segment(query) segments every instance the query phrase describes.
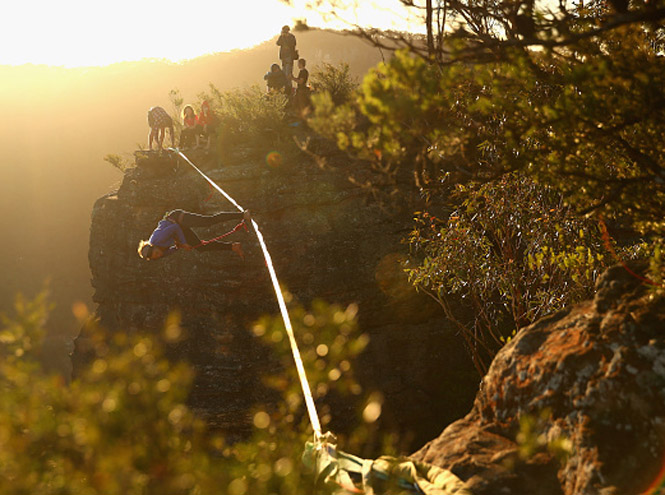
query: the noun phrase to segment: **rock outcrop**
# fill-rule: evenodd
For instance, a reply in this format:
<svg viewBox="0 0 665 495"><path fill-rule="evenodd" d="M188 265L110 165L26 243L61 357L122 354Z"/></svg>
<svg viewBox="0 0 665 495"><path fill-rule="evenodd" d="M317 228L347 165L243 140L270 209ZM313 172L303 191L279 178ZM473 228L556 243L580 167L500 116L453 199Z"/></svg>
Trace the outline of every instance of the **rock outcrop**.
<svg viewBox="0 0 665 495"><path fill-rule="evenodd" d="M468 415L447 427L440 436L415 453L413 457L451 470L468 483L474 494L567 494L642 494L657 477L665 459L665 301L620 265L605 273L598 282L595 299L542 320L520 331L496 356ZM569 450L569 456L555 457L552 447L556 442ZM536 425L529 431L524 425Z"/></svg>
<svg viewBox="0 0 665 495"><path fill-rule="evenodd" d="M323 169L301 152L288 156L271 155L269 160L240 151L219 168L201 152L191 157L243 206L251 210L266 239L281 283L305 306L315 298L338 304L359 303L359 323L371 340L355 371L366 388L379 389L385 397L382 419L385 426L413 439L405 448L416 448L469 409L478 381L463 349L434 304L411 290L399 263L406 248L401 242L409 228L413 209L409 207L387 212L368 200L364 192L348 182L346 173L334 168ZM176 357L192 362L197 374L190 402L214 426L232 435L246 431L250 406L271 400L259 377L271 365L270 353L248 330L261 315L279 313L262 256L253 234L237 233L233 238L244 243L245 262L230 253L181 252L160 261L144 262L137 255L137 243L148 236L166 210L177 208L203 213L234 209L219 193L212 194L206 182L187 165L166 157L151 156L141 159L138 166L127 171L118 191L97 200L92 213L89 259L98 318L109 331L160 331L169 312L179 310L188 337L172 350ZM77 339L74 360L75 374L89 358L88 336L83 334ZM202 237L213 237L224 231L225 226L201 232ZM337 411L342 418L349 411Z"/></svg>

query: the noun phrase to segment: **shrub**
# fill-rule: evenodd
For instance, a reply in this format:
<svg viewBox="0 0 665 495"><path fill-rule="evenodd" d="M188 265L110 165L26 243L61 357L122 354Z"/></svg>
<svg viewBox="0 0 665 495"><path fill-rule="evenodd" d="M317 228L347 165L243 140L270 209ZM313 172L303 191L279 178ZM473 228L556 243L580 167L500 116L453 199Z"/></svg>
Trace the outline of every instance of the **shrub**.
<svg viewBox="0 0 665 495"><path fill-rule="evenodd" d="M2 316L0 330L0 386L4 395L0 405L0 493L55 495L102 494L106 495L265 494L313 493L312 482L299 458L311 433L307 425L299 421L298 406L290 394L285 395L283 412L257 409L253 416L256 429L250 441L227 446L221 438L210 434L185 404L193 374L187 366L166 361L155 337L115 334L110 336L99 329L91 329L96 356L82 378L68 386L61 377L49 374L40 366L36 358L48 310L46 298L43 294L34 301L17 300L14 317ZM319 304L310 311L295 309L296 326L304 325L328 351L324 369L318 366L322 351L302 353L311 376L318 377L316 370L325 372L329 391L338 383L349 383L346 377L330 378L332 369L348 375L346 345L360 350L363 344L352 343L355 312ZM179 338L180 330L177 318L169 317L162 342ZM266 318L261 324L271 331L269 341L279 340L271 332L278 327L277 319ZM272 382L289 383L288 376Z"/></svg>
<svg viewBox="0 0 665 495"><path fill-rule="evenodd" d="M261 150L273 147L278 143L284 141L287 133L287 126L285 120L287 99L285 95L280 93L267 93L258 86L222 92L212 85L209 93L203 93L199 96L201 100L207 99L220 119L218 131L219 144L224 152L236 144L249 144Z"/></svg>
<svg viewBox="0 0 665 495"><path fill-rule="evenodd" d="M411 260L407 270L413 283L433 297L443 309L447 318L458 327L480 375L484 375L490 360L518 329L550 313L590 296L597 277L612 260L605 248L600 230L593 220L577 216L555 191L518 175L510 175L497 182L485 184L475 189L458 186L458 193L466 197L447 219L438 219L426 213L420 214L409 240L412 248L420 257Z"/></svg>
<svg viewBox="0 0 665 495"><path fill-rule="evenodd" d="M318 93L328 93L335 105L340 105L352 99L354 91L358 88L358 81L350 75L350 68L348 63L341 63L337 66L324 62L321 66L317 66L312 73L310 83L314 91Z"/></svg>

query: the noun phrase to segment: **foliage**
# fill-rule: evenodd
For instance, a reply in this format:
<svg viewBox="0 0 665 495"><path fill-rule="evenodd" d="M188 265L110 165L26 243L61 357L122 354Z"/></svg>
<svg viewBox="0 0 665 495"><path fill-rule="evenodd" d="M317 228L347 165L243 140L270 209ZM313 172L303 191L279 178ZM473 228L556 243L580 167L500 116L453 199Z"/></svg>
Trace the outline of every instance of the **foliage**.
<svg viewBox="0 0 665 495"><path fill-rule="evenodd" d="M295 23L293 29L294 32L300 32L307 31L311 29L309 25L307 24L307 20L305 19L295 19Z"/></svg>
<svg viewBox="0 0 665 495"><path fill-rule="evenodd" d="M178 136L183 128L183 122L181 117L184 106L184 100L179 89L175 88L169 91L169 100L171 104L171 114L173 121L174 127L174 131Z"/></svg>
<svg viewBox="0 0 665 495"><path fill-rule="evenodd" d="M365 78L355 102L333 110L326 103L317 107L318 131L337 140L341 147L353 150L382 170L406 169L415 172L418 185L426 190L454 182L465 182L472 179L491 180L511 171L519 170L562 191L579 211L600 210L606 217L619 217L644 230L662 230L662 205L665 198L665 165L661 148L665 133L663 84L665 59L653 50L648 33L636 26L614 30L601 39L581 40L573 53L506 51L500 59L480 65L454 64L441 67L403 52L371 71Z"/></svg>
<svg viewBox="0 0 665 495"><path fill-rule="evenodd" d="M434 297L444 310L447 317L458 326L480 376L485 373L489 360L518 329L535 321L541 317L587 297L592 293L595 280L602 270L612 261L604 246L601 232L594 220L579 218L564 204L559 194L528 179L511 175L475 189L459 186L457 193L465 197L460 206L445 219L438 219L425 212L418 217L416 227L409 238L412 248L420 257L418 261L412 260L408 270L411 281ZM460 299L466 303L463 307L457 303Z"/></svg>
<svg viewBox="0 0 665 495"><path fill-rule="evenodd" d="M257 409L254 415L255 433L249 441L227 446L221 438L209 433L185 404L193 373L186 365L169 362L164 358L156 339L145 336L109 335L98 329L92 333L96 356L85 376L68 386L61 377L44 372L36 359L44 321L48 313L46 298L43 294L34 301L17 300L14 317L3 316L0 331L0 384L3 394L0 409L0 492L16 494L192 494L286 494L312 492L311 481L299 459L311 433L297 415L297 399L287 392L284 414ZM364 346L363 341L354 344L354 307L343 310L318 303L311 311L294 309L298 329L307 328L319 354L305 350L304 359L311 376L323 380L323 372L329 386L324 395L332 392L338 382L351 386L349 357L342 348L347 344L355 352ZM160 341L177 341L181 333L177 317L171 316ZM272 330L277 324L267 317L261 324ZM273 383L288 383L290 378L272 379ZM271 341L279 340L273 333L266 333ZM323 367L317 364L322 359L327 360Z"/></svg>
<svg viewBox="0 0 665 495"><path fill-rule="evenodd" d="M107 154L103 159L119 170L124 173L128 169L132 167L124 158L117 154Z"/></svg>
<svg viewBox="0 0 665 495"><path fill-rule="evenodd" d="M639 1L559 4L556 12L542 2L512 0L484 3L461 0L415 2L403 0L401 4L425 14L426 40L394 35L392 47L408 47L367 73L353 100L337 107L329 97L316 99L311 127L369 165L377 177L388 176L397 190L411 176L428 209L443 198L457 211L442 223L423 214L410 241L423 253L423 261L411 270L412 281L432 294L461 329L480 373L500 345L520 326L589 294L596 274L609 260L592 221L574 217L592 213L651 244L632 251L652 254L652 279L659 281L664 267L656 260L665 230L662 212L665 201L665 164L662 144L665 140L665 60L661 45L665 9ZM371 29L359 34L386 48ZM460 298L465 305L451 304L451 297ZM441 18L449 18L452 31Z"/></svg>
<svg viewBox="0 0 665 495"><path fill-rule="evenodd" d="M220 119L218 130L219 147L224 151L238 144L245 144L261 150L273 147L277 144L286 140L288 132L285 118L287 101L286 96L280 93L266 93L258 86L222 92L211 84L209 92L199 95L200 99L209 101L213 110Z"/></svg>
<svg viewBox="0 0 665 495"><path fill-rule="evenodd" d="M310 311L300 306L292 306L289 311L303 362L306 368L308 381L312 388L312 395L316 403L323 429L338 425L347 430L355 421L335 414L332 408L349 410L361 395L362 389L354 376L352 368L354 359L363 351L369 340L367 335L359 333L355 318L358 308L354 303L345 308L315 300ZM277 317L264 317L253 326L253 333L271 345L280 358L284 373L266 379L268 385L277 390L286 399L275 412L286 423L308 421L298 374L293 363L293 358L282 320ZM368 440L366 432L359 430L350 439L341 434L348 448L360 449ZM366 404L375 403L381 399L371 395ZM366 422L373 423L378 417L373 417L370 422L364 415Z"/></svg>
<svg viewBox="0 0 665 495"><path fill-rule="evenodd" d="M519 417L519 430L516 436L519 458L524 461L530 459L540 452L547 452L558 460L562 465L572 453L572 444L569 438L561 435L549 439L547 434L552 425L552 417L551 410L545 409L537 415L532 415L526 414Z"/></svg>
<svg viewBox="0 0 665 495"><path fill-rule="evenodd" d="M389 52L406 48L419 57L440 66L458 62L485 62L499 58L516 47L522 50L550 50L573 51L580 41L604 36L609 32L626 26L643 25L648 28L653 48L662 50L664 9L662 1L622 0L553 3L547 0L496 0L480 2L476 0L399 0L404 9L395 9L394 14L401 21L408 20L410 33L359 26L354 22L348 22L355 27L354 33L380 49ZM339 12L351 12L362 3L357 0L311 0L306 4L325 16L339 17ZM462 48L450 44L452 40L461 41Z"/></svg>
<svg viewBox="0 0 665 495"><path fill-rule="evenodd" d="M350 75L350 67L348 63L342 62L336 66L328 63L323 63L315 68L311 76L310 83L314 91L318 93L327 93L335 105L340 105L350 100L358 86L358 81Z"/></svg>

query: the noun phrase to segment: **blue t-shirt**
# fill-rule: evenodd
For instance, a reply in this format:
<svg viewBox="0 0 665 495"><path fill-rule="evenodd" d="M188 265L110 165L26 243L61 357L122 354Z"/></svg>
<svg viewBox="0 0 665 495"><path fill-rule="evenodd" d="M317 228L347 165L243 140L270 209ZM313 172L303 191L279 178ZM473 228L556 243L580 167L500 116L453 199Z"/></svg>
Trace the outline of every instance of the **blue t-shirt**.
<svg viewBox="0 0 665 495"><path fill-rule="evenodd" d="M151 235L148 242L152 245L167 249L164 254L170 254L176 249L175 242L177 241L182 244L187 244L184 234L179 224L176 223L166 219L159 221L158 225Z"/></svg>

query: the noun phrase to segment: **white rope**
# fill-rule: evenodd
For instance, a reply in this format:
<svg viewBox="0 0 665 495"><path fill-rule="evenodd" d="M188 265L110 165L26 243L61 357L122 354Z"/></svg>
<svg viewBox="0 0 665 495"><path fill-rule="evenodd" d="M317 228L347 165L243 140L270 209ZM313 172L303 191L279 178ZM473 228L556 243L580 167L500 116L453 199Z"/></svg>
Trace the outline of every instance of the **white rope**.
<svg viewBox="0 0 665 495"><path fill-rule="evenodd" d="M262 234L257 223L252 218L251 222L262 249L263 253L269 272L287 334L288 335L293 356L303 392L308 413L316 440L321 436L321 428L319 419L309 384L307 380L306 373L295 337L286 305L272 261L271 257L266 245ZM193 163L178 149L173 149L191 166L213 187L219 192L240 211L245 211L237 202Z"/></svg>

